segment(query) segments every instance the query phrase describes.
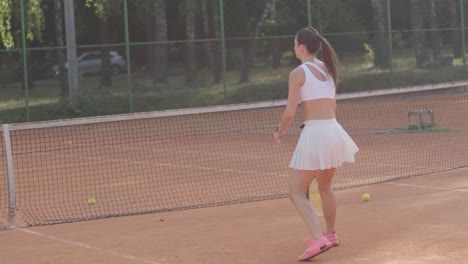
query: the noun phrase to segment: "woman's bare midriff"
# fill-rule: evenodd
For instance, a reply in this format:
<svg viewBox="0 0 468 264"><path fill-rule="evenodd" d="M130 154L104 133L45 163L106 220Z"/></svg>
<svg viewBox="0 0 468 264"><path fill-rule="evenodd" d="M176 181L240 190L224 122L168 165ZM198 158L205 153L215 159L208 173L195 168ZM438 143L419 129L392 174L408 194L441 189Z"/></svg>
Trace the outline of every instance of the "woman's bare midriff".
<svg viewBox="0 0 468 264"><path fill-rule="evenodd" d="M322 98L324 99L318 99L307 101L301 103L303 112L303 121L312 120L318 120L331 119L335 118L336 114L336 99Z"/></svg>

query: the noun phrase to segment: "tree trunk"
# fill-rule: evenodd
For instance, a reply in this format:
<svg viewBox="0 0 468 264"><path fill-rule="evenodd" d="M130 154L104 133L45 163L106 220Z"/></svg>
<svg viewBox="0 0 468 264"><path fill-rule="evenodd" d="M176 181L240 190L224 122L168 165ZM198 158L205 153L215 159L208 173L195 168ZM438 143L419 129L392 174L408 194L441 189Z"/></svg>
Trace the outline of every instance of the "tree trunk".
<svg viewBox="0 0 468 264"><path fill-rule="evenodd" d="M422 67L426 65L429 61L430 56L426 48L426 42L425 33L419 30L423 29L423 17L424 3L419 0L410 0L411 16L411 22L413 30L418 30L413 33L414 39L413 41L416 55L416 67Z"/></svg>
<svg viewBox="0 0 468 264"><path fill-rule="evenodd" d="M108 47L101 47L101 88L106 89L110 88L112 85L112 78L110 60L110 51ZM99 19L100 28L101 44L104 44L109 42L110 38L108 19L102 18Z"/></svg>
<svg viewBox="0 0 468 264"><path fill-rule="evenodd" d="M215 83L219 83L221 81L222 73L222 66L221 41L219 41L215 44L214 55L214 69ZM213 20L214 36L217 39L221 39L220 19L219 14L220 11L217 2L219 0L210 0L211 2L211 8L213 16Z"/></svg>
<svg viewBox="0 0 468 264"><path fill-rule="evenodd" d="M431 31L431 35L433 54L433 59L436 60L440 57L442 49L441 37L439 31ZM434 30L439 28L437 20L437 14L436 9L437 11L435 0L430 0L429 5L429 9L430 13L429 15L430 23L430 27Z"/></svg>
<svg viewBox="0 0 468 264"><path fill-rule="evenodd" d="M192 41L196 40L195 39L195 0L185 0L186 14L186 37L188 42L186 45L186 84L190 86L194 84L196 72L196 45Z"/></svg>
<svg viewBox="0 0 468 264"><path fill-rule="evenodd" d="M242 69L240 80L240 83L248 82L249 80L250 69L253 62L256 54L257 42L257 37L258 37L266 19L271 9L271 7L273 0L266 0L264 9L262 14L257 23L253 37L245 60L244 66Z"/></svg>
<svg viewBox="0 0 468 264"><path fill-rule="evenodd" d="M201 8L203 24L203 31L205 39L210 37L209 22L209 18L207 6L207 0L201 0ZM204 43L205 52L207 56L209 68L212 72L213 74L213 79L216 80L215 66L214 59L213 51L211 42L208 42L208 41Z"/></svg>
<svg viewBox="0 0 468 264"><path fill-rule="evenodd" d="M58 49L57 52L59 72L59 76L60 93L63 98L67 98L69 94L68 87L66 71L65 66L66 61L66 57L65 50L61 49ZM58 46L65 46L63 26L64 22L62 16L64 12L63 11L62 1L55 1L55 7L54 5L55 13L55 22L56 40Z"/></svg>
<svg viewBox="0 0 468 264"><path fill-rule="evenodd" d="M387 41L386 17L385 0L373 0L372 2L373 12L373 16L375 31L373 43L375 54L374 62L374 66L382 68L388 68L390 64L389 51L388 41Z"/></svg>
<svg viewBox="0 0 468 264"><path fill-rule="evenodd" d="M153 78L153 84L155 88L163 88L167 86L168 76L168 63L167 44L159 44L155 46L154 59L155 64ZM167 32L167 28L166 9L165 0L156 0L154 5L155 9L155 37L156 41L168 41Z"/></svg>
<svg viewBox="0 0 468 264"><path fill-rule="evenodd" d="M452 27L457 28L455 27L460 27L460 25L459 0L451 0L446 3L449 5L449 12L450 16L452 19L451 21ZM454 30L456 31L452 31L452 42L454 58L461 58L462 56L461 34L461 30Z"/></svg>
<svg viewBox="0 0 468 264"><path fill-rule="evenodd" d="M272 48L271 46L272 54L272 68L274 69L278 69L281 65L281 59L280 44L280 40L277 38L273 38L275 39L271 39ZM277 17L276 14L276 1L278 0L272 0L272 3L270 13L271 21L272 19L273 29L274 35L276 35L278 31Z"/></svg>

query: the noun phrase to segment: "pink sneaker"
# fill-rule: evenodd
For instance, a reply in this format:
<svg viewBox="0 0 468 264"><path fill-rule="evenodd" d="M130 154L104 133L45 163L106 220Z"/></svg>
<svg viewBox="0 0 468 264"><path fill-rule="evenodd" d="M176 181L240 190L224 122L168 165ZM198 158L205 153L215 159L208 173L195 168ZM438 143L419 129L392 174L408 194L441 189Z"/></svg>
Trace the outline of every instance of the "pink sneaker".
<svg viewBox="0 0 468 264"><path fill-rule="evenodd" d="M339 246L340 244L339 238L338 237L336 233L336 231L335 231L331 233L327 233L325 232L324 231L323 236L327 238L327 239L332 245L333 246Z"/></svg>
<svg viewBox="0 0 468 264"><path fill-rule="evenodd" d="M307 246L306 249L298 258L300 261L304 261L314 257L328 250L332 247L332 245L323 235L320 239L315 241L313 240L310 241Z"/></svg>

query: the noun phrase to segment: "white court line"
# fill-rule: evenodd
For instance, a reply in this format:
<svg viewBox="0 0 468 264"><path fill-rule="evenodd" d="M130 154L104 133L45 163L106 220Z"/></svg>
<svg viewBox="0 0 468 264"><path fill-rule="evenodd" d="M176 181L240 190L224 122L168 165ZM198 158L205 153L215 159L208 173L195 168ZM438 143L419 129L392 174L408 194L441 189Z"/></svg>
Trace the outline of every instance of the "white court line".
<svg viewBox="0 0 468 264"><path fill-rule="evenodd" d="M144 162L125 159L103 158L105 159L99 158L93 158L88 156L87 158L91 158L97 160L106 160L118 162L128 162L136 164L155 164L160 166L171 167L182 168L197 169L211 171L232 172L237 173L241 173L258 175L275 176L288 177L290 176L286 174L270 173L266 173L250 171L238 170L228 169L224 169L212 167L199 166L185 165L181 165L168 163L152 162Z"/></svg>
<svg viewBox="0 0 468 264"><path fill-rule="evenodd" d="M211 150L204 151L184 150L172 148L153 148L151 151L157 150L155 151L160 152L170 152L178 154L178 153L191 154L199 154L215 156L240 157L238 158L253 158L258 159L265 158L265 156L254 155L246 154L241 154L231 153L219 152L209 151ZM126 146L121 149L128 149L132 150L141 151L141 148L134 147L130 146Z"/></svg>
<svg viewBox="0 0 468 264"><path fill-rule="evenodd" d="M164 163L149 161L138 161L126 159L104 158L94 157L90 156L86 156L85 159L89 159L99 161L107 161L123 163L128 162L135 164L146 165L156 165L166 167L184 168L193 169L197 169L210 171L242 173L249 174L259 175L272 176L289 177L289 174L269 173L258 172L252 171L237 170L229 169L224 169L212 167L197 166L189 165L181 165L168 163ZM50 153L49 156L52 155L59 157L67 156L71 158L76 158L76 156L64 154L58 155Z"/></svg>
<svg viewBox="0 0 468 264"><path fill-rule="evenodd" d="M141 263L152 264L161 264L163 263L143 259L141 258L126 254L120 253L115 251L104 249L97 247L73 241L60 238L59 238L55 236L30 230L18 228L17 229L13 229L15 230L32 235L33 235L46 238L50 240L58 241L64 243L91 250L93 250L106 253L114 256L123 258L136 261Z"/></svg>
<svg viewBox="0 0 468 264"><path fill-rule="evenodd" d="M429 186L412 184L396 183L389 182L385 184L404 186L407 187L415 187L420 188L433 189L447 191L465 192L468 192L468 189L454 189L439 187Z"/></svg>
<svg viewBox="0 0 468 264"><path fill-rule="evenodd" d="M251 158L265 158L265 156L252 155L246 154L225 153L223 152L201 151L187 150L179 150L164 148L160 148L156 149L152 149L152 151L156 150L158 152L170 152L177 153L194 154L198 154L218 156L234 157ZM384 163L373 163L359 162L359 164L370 166L389 167L400 168L425 169L427 168L422 166L400 165ZM129 147L125 147L125 149L137 150L141 150L142 149L130 146ZM281 175L279 176L283 176L285 175Z"/></svg>
<svg viewBox="0 0 468 264"><path fill-rule="evenodd" d="M152 165L156 165L164 167L186 168L191 169L197 169L209 171L215 171L233 173L242 173L256 175L274 176L285 177L285 178L289 177L289 174L272 173L268 173L242 170L226 169L211 167L200 166L186 165L167 163L156 162L150 161L140 161L125 159L120 159L105 157L106 158L87 156L84 158L99 161L104 161L117 162L121 163L128 162L133 164ZM376 166L400 168L424 169L424 167L420 167L407 165L401 165L399 166L394 164L376 163L378 164L373 163L359 162L359 164L370 166ZM63 154L59 155L50 153L49 155L53 155L59 157L67 156L71 158L77 158L73 155ZM192 154L200 153L206 154L206 152L186 151ZM220 155L229 156L222 153L218 153ZM129 147L132 149L134 147Z"/></svg>
<svg viewBox="0 0 468 264"><path fill-rule="evenodd" d="M245 154L228 153L222 152L205 151L185 150L175 149L163 148L155 148L150 151L165 152L179 153L192 154L199 154L217 156L233 157L250 158L254 158L258 159L265 158L264 156ZM358 162L360 164L368 166L391 167L405 169L405 168L418 169L427 169L423 166L401 165L385 163L374 163ZM133 146L128 146L123 148L128 149L139 151L142 149Z"/></svg>
<svg viewBox="0 0 468 264"><path fill-rule="evenodd" d="M399 165L384 163L372 163L360 162L356 162L361 165L372 166L386 167L403 168L423 169L426 169L426 167L419 166L403 165Z"/></svg>

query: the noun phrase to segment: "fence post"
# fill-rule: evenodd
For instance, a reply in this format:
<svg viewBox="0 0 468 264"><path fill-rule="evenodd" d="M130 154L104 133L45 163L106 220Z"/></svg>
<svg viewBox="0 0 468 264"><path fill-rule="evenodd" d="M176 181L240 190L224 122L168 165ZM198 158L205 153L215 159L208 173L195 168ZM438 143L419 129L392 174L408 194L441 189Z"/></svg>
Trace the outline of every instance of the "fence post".
<svg viewBox="0 0 468 264"><path fill-rule="evenodd" d="M15 227L15 222L16 200L15 184L14 171L11 141L10 134L9 125L3 123L3 130L4 140L6 155L7 162L8 184L8 193L9 205L8 216L9 222L8 227Z"/></svg>
<svg viewBox="0 0 468 264"><path fill-rule="evenodd" d="M25 97L26 117L26 121L29 122L30 121L29 102L29 88L28 67L27 58L26 31L25 12L25 8L24 1L26 0L20 0L21 25L22 51L23 74L23 78L25 93Z"/></svg>
<svg viewBox="0 0 468 264"><path fill-rule="evenodd" d="M224 16L224 0L219 0L220 23L221 31L221 40L222 56L222 60L223 74L222 72L223 77L223 81L224 99L226 100L227 93L226 86L226 56L225 39L225 35Z"/></svg>
<svg viewBox="0 0 468 264"><path fill-rule="evenodd" d="M129 31L128 10L128 0L124 0L124 14L125 32L125 36L126 56L127 76L128 81L129 111L131 114L133 111L133 101L132 92L133 88L132 86L131 65L130 45L129 38Z"/></svg>
<svg viewBox="0 0 468 264"><path fill-rule="evenodd" d="M465 49L465 37L464 12L464 0L460 0L460 8L461 30L462 48L462 54L464 70L466 70L466 66Z"/></svg>
<svg viewBox="0 0 468 264"><path fill-rule="evenodd" d="M387 22L388 36L389 56L390 57L389 59L391 75L391 86L394 87L394 78L393 59L393 55L392 38L392 34L391 15L391 7L390 0L387 0Z"/></svg>

